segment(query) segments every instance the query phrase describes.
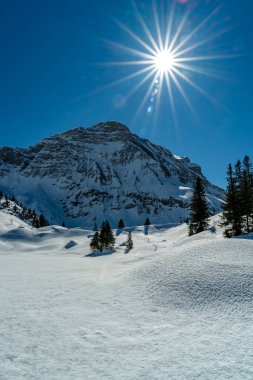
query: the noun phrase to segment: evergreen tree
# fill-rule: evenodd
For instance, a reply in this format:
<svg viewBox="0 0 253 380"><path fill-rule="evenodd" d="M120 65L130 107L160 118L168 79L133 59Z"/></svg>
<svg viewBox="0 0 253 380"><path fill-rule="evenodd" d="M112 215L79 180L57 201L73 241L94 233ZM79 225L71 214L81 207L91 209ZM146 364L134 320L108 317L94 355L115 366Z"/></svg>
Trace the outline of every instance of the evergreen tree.
<svg viewBox="0 0 253 380"><path fill-rule="evenodd" d="M238 160L235 166L235 177L237 186L240 186L242 177L242 167L241 162L242 161Z"/></svg>
<svg viewBox="0 0 253 380"><path fill-rule="evenodd" d="M227 237L231 237L239 235L242 233L242 225L241 206L241 202L240 191L238 185L238 177L236 177L233 171L231 163L228 167L227 177L227 181L228 185L227 186L225 203L223 209L222 221L221 225L225 227L224 235Z"/></svg>
<svg viewBox="0 0 253 380"><path fill-rule="evenodd" d="M96 221L95 222L93 228L94 233L95 232L99 230L98 229Z"/></svg>
<svg viewBox="0 0 253 380"><path fill-rule="evenodd" d="M62 225L62 227L65 227L65 222L63 220Z"/></svg>
<svg viewBox="0 0 253 380"><path fill-rule="evenodd" d="M39 226L42 227L48 226L48 223L43 214L41 213L39 217Z"/></svg>
<svg viewBox="0 0 253 380"><path fill-rule="evenodd" d="M125 223L124 223L123 219L120 219L118 223L118 228L121 229L125 227Z"/></svg>
<svg viewBox="0 0 253 380"><path fill-rule="evenodd" d="M133 247L133 242L131 232L128 233L127 242L126 241L127 245L127 252L129 252Z"/></svg>
<svg viewBox="0 0 253 380"><path fill-rule="evenodd" d="M5 202L4 200L3 206L6 208L10 207L10 202L7 195L5 195Z"/></svg>
<svg viewBox="0 0 253 380"><path fill-rule="evenodd" d="M97 231L96 231L90 243L90 247L93 252L95 252L101 249L100 240L99 232Z"/></svg>
<svg viewBox="0 0 253 380"><path fill-rule="evenodd" d="M99 239L101 246L101 251L105 246L105 248L114 247L115 242L115 238L112 231L111 227L108 221L106 220L102 223L101 230L99 235Z"/></svg>
<svg viewBox="0 0 253 380"><path fill-rule="evenodd" d="M248 156L245 156L243 162L243 169L241 177L241 181L239 190L240 192L240 197L241 215L245 221L246 226L245 227L245 232L249 233L253 228L253 182L252 165Z"/></svg>
<svg viewBox="0 0 253 380"><path fill-rule="evenodd" d="M150 223L150 219L147 217L145 221L144 226L148 226L152 223Z"/></svg>
<svg viewBox="0 0 253 380"><path fill-rule="evenodd" d="M29 210L29 216L31 217L32 221L32 223L33 227L38 228L40 227L39 222L39 221L36 214L34 210L33 211L29 209L28 212Z"/></svg>
<svg viewBox="0 0 253 380"><path fill-rule="evenodd" d="M196 234L205 230L209 227L208 219L210 215L207 201L203 184L201 178L198 176L195 183L190 208L190 217L189 232L189 236Z"/></svg>

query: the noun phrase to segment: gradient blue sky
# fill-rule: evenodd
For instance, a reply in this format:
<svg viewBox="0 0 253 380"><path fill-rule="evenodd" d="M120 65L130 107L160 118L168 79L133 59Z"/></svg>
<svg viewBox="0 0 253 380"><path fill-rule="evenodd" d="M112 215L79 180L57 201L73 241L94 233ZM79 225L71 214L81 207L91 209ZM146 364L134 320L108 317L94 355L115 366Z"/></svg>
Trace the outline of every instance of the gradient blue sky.
<svg viewBox="0 0 253 380"><path fill-rule="evenodd" d="M218 105L214 105L188 85L183 85L198 115L200 122L196 120L182 99L178 92L174 91L178 122L177 127L173 120L167 94L163 91L156 119L153 113L147 113L148 101L136 119L135 114L146 93L149 83L125 102L121 102L138 82L138 78L101 91L95 92L100 88L133 72L135 67L103 66L94 63L131 59L124 51L114 49L102 40L103 38L137 48L134 41L113 21L113 17L124 23L136 33L145 37L129 0L87 0L12 0L6 1L0 0L0 43L1 49L0 72L0 111L1 145L26 147L35 143L47 136L79 126L87 127L101 121L116 120L128 125L132 131L170 149L174 154L187 155L202 166L205 175L216 184L225 186L226 165L249 153L253 159L253 93L253 54L253 2L249 0L227 0L213 21L196 36L196 40L208 36L211 30L219 31L231 26L236 26L230 31L221 35L219 39L205 47L206 54L241 54L238 58L218 61L206 62L206 66L234 80L230 81L211 79L197 74L191 78L216 99ZM200 0L191 15L187 24L188 32L210 12L220 1L212 0ZM154 32L152 1L137 1L139 8L150 28ZM177 0L176 17L180 18L190 4L196 4L196 0L189 0L185 6ZM161 7L163 0L158 2L159 15L162 16ZM168 6L172 1L164 1Z"/></svg>

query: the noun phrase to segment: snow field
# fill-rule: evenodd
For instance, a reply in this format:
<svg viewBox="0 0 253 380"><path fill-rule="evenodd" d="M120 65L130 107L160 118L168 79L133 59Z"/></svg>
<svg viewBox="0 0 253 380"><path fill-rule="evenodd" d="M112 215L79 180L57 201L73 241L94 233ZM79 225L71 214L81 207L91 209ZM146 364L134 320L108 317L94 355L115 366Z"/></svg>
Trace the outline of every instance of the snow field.
<svg viewBox="0 0 253 380"><path fill-rule="evenodd" d="M47 227L35 230L7 214L0 212L0 376L0 380L19 379L81 379L151 379L177 380L253 379L253 244L252 240L224 240L218 226L218 216L212 219L213 226L210 231L188 238L186 226L167 228L160 226L150 227L148 235L144 235L142 226L133 230L134 249L126 255L121 243L126 239L127 231L117 236L116 252L101 257L87 257L91 232L79 229L70 230L60 227ZM74 242L69 249L64 248L70 242Z"/></svg>

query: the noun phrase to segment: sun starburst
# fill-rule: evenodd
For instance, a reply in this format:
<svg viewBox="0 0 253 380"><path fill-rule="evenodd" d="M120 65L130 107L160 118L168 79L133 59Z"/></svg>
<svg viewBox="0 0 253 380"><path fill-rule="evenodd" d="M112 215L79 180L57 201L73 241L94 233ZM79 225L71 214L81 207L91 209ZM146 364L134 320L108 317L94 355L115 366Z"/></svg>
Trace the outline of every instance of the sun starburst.
<svg viewBox="0 0 253 380"><path fill-rule="evenodd" d="M174 55L168 50L162 50L157 52L154 58L154 62L156 69L160 72L158 73L163 74L167 72L171 73L175 64L176 64Z"/></svg>
<svg viewBox="0 0 253 380"><path fill-rule="evenodd" d="M116 19L115 21L118 25L132 40L136 47L131 47L115 42L107 41L111 46L136 58L124 61L112 62L106 63L110 65L124 65L136 68L136 70L132 73L107 86L108 87L136 78L140 77L141 79L128 95L130 97L145 84L150 81L148 89L137 111L137 115L145 104L148 113L153 112L155 103L158 110L162 88L165 84L167 90L172 112L174 119L176 118L176 109L174 97L174 89L178 91L184 101L196 117L196 113L185 90L186 85L191 87L209 100L217 105L217 100L208 93L189 74L197 75L196 74L208 76L213 78L226 79L214 71L198 65L201 63L227 59L237 56L234 54L211 54L199 53L199 49L205 47L226 32L225 28L219 31L212 30L211 36L204 32L204 37L199 38L199 32L205 28L212 18L219 14L220 6L216 7L203 18L200 23L190 29L186 27L189 22L192 10L189 5L182 17L175 16L175 10L176 4L175 0L170 0L169 6L168 18L164 29L162 27L155 2L153 3L154 27L155 33L146 23L140 13L136 5L134 5L134 10L145 35L143 39L127 26Z"/></svg>

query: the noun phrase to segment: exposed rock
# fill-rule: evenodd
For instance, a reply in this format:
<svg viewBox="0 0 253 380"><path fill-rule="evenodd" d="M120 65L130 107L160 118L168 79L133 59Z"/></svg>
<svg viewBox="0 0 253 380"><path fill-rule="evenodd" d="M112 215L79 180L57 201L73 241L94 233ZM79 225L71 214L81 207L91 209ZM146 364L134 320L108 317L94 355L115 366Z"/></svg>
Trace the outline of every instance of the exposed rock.
<svg viewBox="0 0 253 380"><path fill-rule="evenodd" d="M101 123L87 129L79 127L45 139L34 146L24 149L0 147L0 174L3 190L13 194L25 205L43 213L51 223L65 223L71 226L83 225L92 226L95 220L99 223L107 217L115 227L120 218L124 219L126 225L142 224L148 214L152 223L175 223L188 216L188 208L192 185L198 174L203 178L211 208L214 213L220 211L220 203L223 196L223 191L209 182L202 174L200 166L190 162L189 157L182 158L174 155L168 150L134 134L125 126L119 123L111 121L105 123Z"/></svg>

